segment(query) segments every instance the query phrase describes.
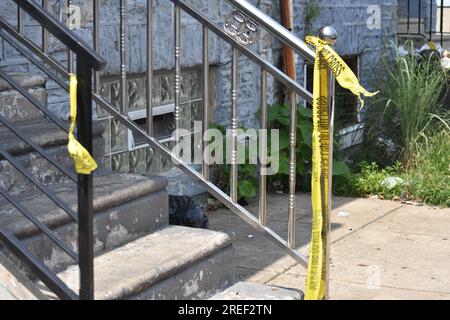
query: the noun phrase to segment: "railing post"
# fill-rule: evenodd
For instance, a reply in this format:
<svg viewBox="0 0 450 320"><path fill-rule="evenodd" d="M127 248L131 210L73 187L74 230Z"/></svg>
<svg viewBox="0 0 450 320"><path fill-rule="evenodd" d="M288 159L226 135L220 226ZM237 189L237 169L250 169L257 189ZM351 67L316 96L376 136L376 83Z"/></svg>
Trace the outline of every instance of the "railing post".
<svg viewBox="0 0 450 320"><path fill-rule="evenodd" d="M328 201L326 211L327 209L328 214L324 215L323 226L323 235L326 236L326 253L325 257L326 265L326 281L325 300L329 299L330 262L331 238L330 240L331 224L332 200L333 167L334 141L334 126L335 104L335 77L332 71L329 68L328 75L328 110L329 132L329 147L328 154L329 152L328 173ZM321 29L319 36L321 39L326 41L329 45L334 46L337 40L337 33L335 29L331 27L326 27Z"/></svg>
<svg viewBox="0 0 450 320"><path fill-rule="evenodd" d="M92 175L78 175L78 234L80 281L80 300L94 300L94 246L93 207L93 179ZM77 126L77 130L78 140L91 155L93 150L92 125L92 69L84 59L78 55L76 65L78 85L77 94L77 103L78 101L77 112L78 117Z"/></svg>

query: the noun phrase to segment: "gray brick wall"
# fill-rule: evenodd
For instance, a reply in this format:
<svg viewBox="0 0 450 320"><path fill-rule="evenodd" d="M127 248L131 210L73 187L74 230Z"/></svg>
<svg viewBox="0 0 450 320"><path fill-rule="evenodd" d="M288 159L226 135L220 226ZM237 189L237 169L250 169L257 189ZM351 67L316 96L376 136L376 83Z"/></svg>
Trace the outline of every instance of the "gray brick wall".
<svg viewBox="0 0 450 320"><path fill-rule="evenodd" d="M314 5L320 7L320 15L314 20L309 28L314 35L322 25L334 25L339 32L338 52L343 55L360 55L361 76L362 82L370 87L376 76L376 69L386 41L393 38L396 32L396 0L308 0L294 0L295 33L303 39L306 32L305 22L307 5ZM230 107L230 82L231 70L229 45L212 36L210 45L211 61L217 71L216 78L216 120L224 125L228 123ZM128 73L140 73L145 71L146 46L145 41L146 19L145 14L146 0L128 1L128 56ZM173 68L173 11L171 2L166 0L155 0L154 47L155 69L160 70ZM259 68L244 57L239 58L239 118L241 123L247 126L252 126L256 123L254 114L259 105ZM102 0L101 54L109 61L105 75L115 75L119 73L119 44L118 0ZM183 42L182 59L184 68L201 64L201 25L184 13L182 19L183 28L182 33ZM230 7L220 0L189 0L194 6L218 23L222 23L225 15L230 11ZM35 72L34 68L1 41L0 66L16 71ZM253 48L257 52L277 65L280 65L280 44L272 36L262 32L261 39ZM91 34L92 18L92 1L79 0L72 3L80 6L82 11L82 29L76 31L89 42L92 38ZM50 82L49 86L49 107L63 116L67 114L67 95ZM368 30L367 25L367 7L374 4L380 5L382 12L382 28L378 30ZM261 0L259 4L259 8L279 21L279 9L277 1ZM0 5L2 16L15 23L16 12L11 0L4 0ZM54 40L51 44L51 54L63 62L67 59L64 48ZM27 20L26 31L29 37L39 42L41 32L34 22ZM270 103L275 100L276 85L271 78L269 82L270 94ZM299 68L299 77L302 77L302 68ZM55 12L57 7L55 3L52 8ZM255 5L258 0L251 0ZM299 66L303 65L300 58Z"/></svg>
<svg viewBox="0 0 450 320"><path fill-rule="evenodd" d="M360 79L363 85L372 90L378 74L377 73L380 59L384 52L385 44L394 39L397 31L397 0L351 0L339 1L331 0L309 1L299 0L301 1L294 1L295 5L294 13L296 29L295 32L303 39L306 34L306 29L303 24L306 19L307 6L312 4L319 7L319 16L313 20L309 29L312 34L317 34L321 26L326 25L331 25L335 27L339 34L336 50L342 56L358 55L360 58L359 66L360 70ZM370 30L366 24L371 14L366 11L370 5L378 5L381 10L381 28ZM298 71L299 77L303 77L303 62L300 58Z"/></svg>
<svg viewBox="0 0 450 320"><path fill-rule="evenodd" d="M339 39L336 49L342 55L359 55L360 79L364 86L372 90L378 75L378 67L386 42L395 37L397 24L397 0L294 0L294 32L303 39L307 33L316 34L322 25L332 25L339 31ZM215 72L215 120L224 125L230 125L230 85L231 75L230 46L215 35L210 36L210 56L212 67ZM128 73L137 74L145 72L146 42L146 0L128 1L127 55ZM154 0L154 66L156 70L169 70L173 68L173 7L171 2L166 0ZM238 116L240 124L247 127L256 127L258 122L255 116L260 104L259 67L249 61L246 57L239 56L239 99ZM108 60L108 66L104 73L104 77L117 76L120 70L119 45L119 0L103 0L101 4L101 54ZM201 65L201 25L186 14L182 14L182 63L184 68ZM281 66L281 44L266 32L262 30L260 40L250 48L277 66ZM189 0L191 4L218 24L223 24L224 18L232 9L222 0ZM34 73L36 69L31 66L12 49L2 41L0 45L0 66L10 70ZM49 108L63 117L68 117L68 99L66 93L49 80L47 84L49 90L48 101ZM82 17L82 29L75 31L88 41L92 41L92 1L74 0L73 3L81 7ZM269 0L251 0L254 4L259 3L259 8L278 21L280 16L278 2ZM381 12L381 28L370 30L367 25L370 14L366 11L370 5L379 5ZM0 3L3 17L14 23L16 19L15 7L11 0L5 0ZM50 53L65 64L67 54L61 44L55 41L50 42ZM28 19L26 25L26 34L36 42L40 42L40 28L32 21ZM280 86L269 76L269 103L276 102ZM306 25L309 6L317 6L319 14L310 24ZM298 59L298 79L303 80L303 59ZM56 1L50 1L53 5L51 9L57 13Z"/></svg>

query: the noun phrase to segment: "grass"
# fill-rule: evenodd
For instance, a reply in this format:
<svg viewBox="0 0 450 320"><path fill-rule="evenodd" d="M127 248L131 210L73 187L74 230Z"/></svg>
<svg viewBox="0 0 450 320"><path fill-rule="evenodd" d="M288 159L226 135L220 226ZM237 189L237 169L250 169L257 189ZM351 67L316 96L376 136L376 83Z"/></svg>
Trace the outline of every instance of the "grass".
<svg viewBox="0 0 450 320"><path fill-rule="evenodd" d="M445 130L433 137L425 147L420 150L416 156L414 169L409 171L408 176L408 184L407 189L410 194L419 198L426 203L431 204L450 207L450 135L448 130Z"/></svg>
<svg viewBox="0 0 450 320"><path fill-rule="evenodd" d="M442 94L447 84L447 73L440 67L438 54L432 53L421 56L410 54L403 56L399 53L398 45L391 43L390 47L394 57L393 61L386 63L383 72L387 77L385 85L379 98L368 112L368 117L367 121L369 134L367 138L371 144L379 139L391 141L396 149L392 153L393 158L400 160L407 169L413 165L415 156L424 142L445 123L441 101ZM412 52L414 51L412 42L408 42L404 45Z"/></svg>
<svg viewBox="0 0 450 320"><path fill-rule="evenodd" d="M382 68L380 83L382 83L380 96L372 105L366 114L364 143L359 154L352 156L352 173L334 178L333 190L336 195L349 196L364 196L377 195L386 199L397 199L419 201L431 205L450 207L450 113L442 105L443 94L448 88L448 74L440 67L438 54L430 51L420 55L414 54L401 55L396 44L391 43L390 47L393 57ZM414 52L412 41L405 44L409 52Z"/></svg>
<svg viewBox="0 0 450 320"><path fill-rule="evenodd" d="M415 156L414 164L406 171L399 162L381 169L376 163L361 162L358 166L354 173L348 175L340 176L334 178L333 190L336 195L343 196L365 196L378 195L385 199L391 199L398 198L404 200L412 200L422 202L430 205L450 207L450 130L443 130L428 140L428 142L420 147ZM394 178L398 180L395 186L387 183Z"/></svg>

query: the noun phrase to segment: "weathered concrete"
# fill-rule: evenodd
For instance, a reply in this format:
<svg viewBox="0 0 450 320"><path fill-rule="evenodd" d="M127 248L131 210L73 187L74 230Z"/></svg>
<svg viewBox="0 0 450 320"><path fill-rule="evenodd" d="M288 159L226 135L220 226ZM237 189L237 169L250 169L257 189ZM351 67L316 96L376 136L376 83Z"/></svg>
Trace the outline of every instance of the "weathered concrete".
<svg viewBox="0 0 450 320"><path fill-rule="evenodd" d="M12 122L16 123L18 122L31 121L43 118L43 113L23 96L16 91L4 91L0 92L0 114ZM47 93L45 88L33 88L28 91L41 103L45 103L47 97Z"/></svg>
<svg viewBox="0 0 450 320"><path fill-rule="evenodd" d="M212 300L303 300L303 293L295 290L279 287L247 282L240 282L220 293L209 299Z"/></svg>
<svg viewBox="0 0 450 320"><path fill-rule="evenodd" d="M234 253L233 247L231 245L218 251L207 258L193 262L191 266L163 280L155 285L144 291L131 297L132 300L184 300L188 299L197 300L206 299L216 294L231 284L233 279L232 270L232 264Z"/></svg>
<svg viewBox="0 0 450 320"><path fill-rule="evenodd" d="M332 232L331 299L450 299L450 278L448 272L450 257L447 253L450 249L450 209L439 209L404 205L400 203L373 199L335 198L332 219ZM235 269L235 281L247 281L298 289L303 291L305 287L306 270L297 264L293 259L281 252L279 248L260 235L227 210L220 210L209 215L211 228L227 232L234 237L234 245L236 252L234 263ZM297 234L298 249L307 255L311 228L310 195L299 194L297 198L298 207ZM268 225L281 235L286 237L287 226L286 195L271 195L269 197L269 214ZM256 213L257 204L253 203L249 209Z"/></svg>
<svg viewBox="0 0 450 320"><path fill-rule="evenodd" d="M0 114L14 123L28 121L34 121L43 118L43 114L39 109L34 106L25 98L14 89L2 78L0 78ZM47 100L47 93L45 89L45 77L34 74L12 72L8 75L21 86L28 89L29 93L35 97L40 102L45 105Z"/></svg>
<svg viewBox="0 0 450 320"><path fill-rule="evenodd" d="M43 76L38 74L20 73L15 72L11 72L10 71L9 76L20 85L23 87L28 88L39 87L43 87L45 86L46 78ZM5 91L12 90L12 87L2 78L0 78L0 91Z"/></svg>
<svg viewBox="0 0 450 320"><path fill-rule="evenodd" d="M231 240L227 234L208 230L179 227L169 227L130 243L96 258L95 263L95 282L95 299L109 300L133 298L138 299L188 299L203 298L220 290L229 284L231 272L232 252ZM79 284L79 268L75 266L59 274L60 278L76 291Z"/></svg>
<svg viewBox="0 0 450 320"><path fill-rule="evenodd" d="M144 177L135 175L119 174L104 176L95 175L94 203L95 219L95 249L97 253L112 249L168 225L168 195L164 189L167 183L165 179L157 177ZM0 204L0 224L7 230L24 240L30 250L40 258L53 270L60 271L74 262L43 234L38 233L37 228L25 218L13 207L2 200ZM64 211L40 193L35 192L19 196L22 204L31 210L35 217L48 226L70 247L77 253L77 241L78 237L77 226ZM76 209L77 194L75 184L62 184L49 187L71 208Z"/></svg>
<svg viewBox="0 0 450 320"><path fill-rule="evenodd" d="M38 153L33 151L32 147L26 143L5 127L0 128L0 139L2 142L2 147L10 153L40 182L45 185L69 182L69 178L62 172L54 166ZM68 138L67 133L48 120L41 120L25 123L21 123L19 128L24 135L45 150L47 154L58 162L62 166L73 172L73 161L69 156L67 149ZM36 187L13 166L7 161L0 156L0 185L12 194L19 194L28 191L36 190ZM101 167L103 159L103 150L104 140L101 134L104 128L99 125L95 125L93 130L94 144L94 149L93 156Z"/></svg>
<svg viewBox="0 0 450 320"><path fill-rule="evenodd" d="M46 299L45 295L44 295L37 290L35 284L26 278L4 255L0 253L0 300L29 300Z"/></svg>

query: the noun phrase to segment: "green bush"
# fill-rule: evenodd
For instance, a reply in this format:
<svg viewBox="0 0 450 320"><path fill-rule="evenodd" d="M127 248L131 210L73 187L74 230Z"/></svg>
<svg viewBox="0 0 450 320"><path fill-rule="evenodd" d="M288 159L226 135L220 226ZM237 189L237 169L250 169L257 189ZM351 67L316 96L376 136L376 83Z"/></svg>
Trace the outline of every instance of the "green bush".
<svg viewBox="0 0 450 320"><path fill-rule="evenodd" d="M248 148L247 146L244 148L245 152L245 164L238 165L238 200L242 201L246 201L257 196L258 192L258 169L256 165L250 163ZM230 192L231 165L226 164L226 155L224 151L223 158L223 165L214 165L216 172L216 182L219 188L226 192ZM223 145L225 151L227 142L226 135L226 128L223 126L215 124L211 124L210 127L221 131L224 138Z"/></svg>
<svg viewBox="0 0 450 320"><path fill-rule="evenodd" d="M277 174L268 176L269 188L273 190L286 190L289 185L289 161L290 147L289 143L290 129L290 104L276 104L268 107L268 123L270 129L278 129L280 137L279 146L278 150L274 151L278 153L279 163L279 170ZM297 186L299 191L310 191L311 166L312 150L312 111L299 104L297 107L297 142L296 146L297 164ZM246 164L238 165L238 199L247 201L257 196L259 187L258 172L258 166L250 164L249 157L248 146L245 147ZM230 188L230 165L217 166L217 184L224 191L229 192ZM344 162L340 161L334 161L334 176L347 174L351 171ZM212 125L211 127L221 130L225 137L226 128L218 125ZM269 145L268 151L271 152L271 133L269 129L268 141ZM274 156L269 153L269 157Z"/></svg>

